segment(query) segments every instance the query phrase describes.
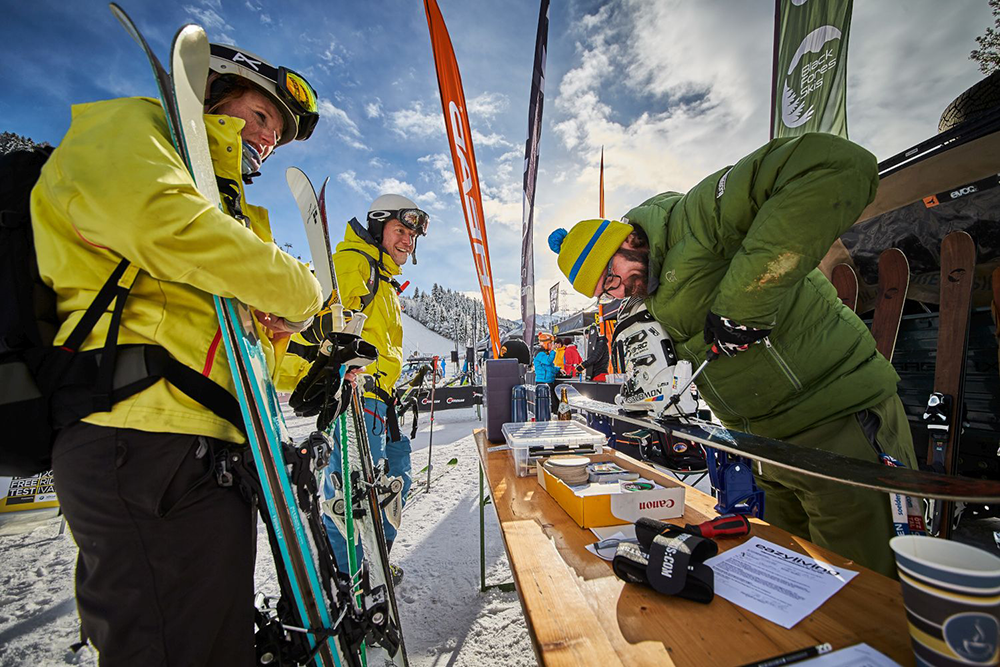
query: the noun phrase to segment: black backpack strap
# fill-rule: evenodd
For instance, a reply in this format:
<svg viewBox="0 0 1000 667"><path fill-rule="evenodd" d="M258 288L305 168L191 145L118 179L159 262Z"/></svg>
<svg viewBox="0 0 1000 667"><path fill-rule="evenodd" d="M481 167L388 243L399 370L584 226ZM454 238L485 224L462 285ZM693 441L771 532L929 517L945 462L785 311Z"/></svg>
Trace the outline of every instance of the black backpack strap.
<svg viewBox="0 0 1000 667"><path fill-rule="evenodd" d="M118 334L125 302L138 273L138 267L127 264L127 260L123 259L119 266L125 265L125 270L115 284L114 293L115 304L112 314L100 361L94 395L94 412L106 412L111 410L114 404L112 395L118 350Z"/></svg>
<svg viewBox="0 0 1000 667"><path fill-rule="evenodd" d="M238 428L240 432L246 435L245 425L241 407L237 399L225 389L199 372L184 365L172 358L164 348L153 346L145 346L147 350L147 367L152 374L161 376L187 396Z"/></svg>
<svg viewBox="0 0 1000 667"><path fill-rule="evenodd" d="M112 301L118 294L119 288L118 284L130 264L128 260L123 258L110 275L82 317L61 347L67 351L74 352L78 350ZM131 281L125 291L126 296L131 286ZM124 297L118 302L123 307Z"/></svg>
<svg viewBox="0 0 1000 667"><path fill-rule="evenodd" d="M125 303L139 270L126 259L122 259L111 274L63 345L64 350L76 353L112 301L115 302L105 343L99 354L97 377L90 411L85 413L110 411L114 404L147 388L162 378L193 400L234 425L245 435L245 427L239 402L225 389L197 371L182 364L168 354L167 349L152 345L118 345L118 334Z"/></svg>
<svg viewBox="0 0 1000 667"><path fill-rule="evenodd" d="M385 282L389 284L399 293L400 289L399 283L390 277L383 274L381 270L381 264L368 254L356 248L349 248L345 251L358 253L366 259L369 265L369 276L366 282L369 292L365 295L361 297L361 306L357 312L362 312L374 301L381 283Z"/></svg>

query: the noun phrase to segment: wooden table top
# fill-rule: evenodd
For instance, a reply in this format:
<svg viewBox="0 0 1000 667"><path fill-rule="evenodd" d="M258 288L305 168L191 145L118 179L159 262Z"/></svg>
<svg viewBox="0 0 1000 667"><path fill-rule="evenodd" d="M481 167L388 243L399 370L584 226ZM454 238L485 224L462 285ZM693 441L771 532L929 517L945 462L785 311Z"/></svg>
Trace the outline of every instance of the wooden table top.
<svg viewBox="0 0 1000 667"><path fill-rule="evenodd" d="M788 630L739 607L718 596L708 605L660 594L647 587L624 583L614 575L610 564L584 549L596 540L590 531L580 528L537 482L536 476L516 477L509 451L488 452L485 430L477 429L474 435L496 510L514 578L539 663L548 666L608 665L642 665L715 666L740 665L827 642L837 649L865 642L904 666L914 664L899 583L754 518L751 534L796 551L860 573L811 615ZM684 517L678 523L699 523L715 515L713 497L686 485ZM644 465L650 477L667 486L681 484ZM741 544L747 538L718 540L720 552Z"/></svg>

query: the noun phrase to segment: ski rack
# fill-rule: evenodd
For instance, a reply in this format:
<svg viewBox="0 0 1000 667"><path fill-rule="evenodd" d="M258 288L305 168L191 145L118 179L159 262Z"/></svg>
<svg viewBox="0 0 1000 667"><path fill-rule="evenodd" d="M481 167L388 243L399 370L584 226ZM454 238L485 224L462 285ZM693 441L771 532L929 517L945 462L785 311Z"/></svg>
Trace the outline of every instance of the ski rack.
<svg viewBox="0 0 1000 667"><path fill-rule="evenodd" d="M996 108L991 112L971 122L963 123L884 160L878 164L879 177L884 178L901 169L945 151L959 146L1000 130L1000 108Z"/></svg>

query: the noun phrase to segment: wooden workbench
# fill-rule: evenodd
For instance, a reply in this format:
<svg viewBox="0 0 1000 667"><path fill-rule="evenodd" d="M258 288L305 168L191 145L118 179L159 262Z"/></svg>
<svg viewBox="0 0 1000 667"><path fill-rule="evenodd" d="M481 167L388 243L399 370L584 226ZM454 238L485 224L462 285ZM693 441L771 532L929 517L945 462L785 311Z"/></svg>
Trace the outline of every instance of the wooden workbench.
<svg viewBox="0 0 1000 667"><path fill-rule="evenodd" d="M829 641L835 649L865 642L903 665L914 664L899 583L755 519L752 534L787 548L860 572L857 576L816 611L789 631L717 596L709 605L661 595L646 587L621 582L612 572L611 564L586 551L585 546L596 541L591 531L580 528L538 484L535 476L516 477L509 451L488 452L484 429L478 429L474 435L496 511L515 582L538 661L545 666L614 665L643 665L714 666L740 665ZM684 523L699 523L715 515L713 497L687 486ZM649 468L647 476L667 486L680 484ZM720 551L739 545L743 540L718 540Z"/></svg>

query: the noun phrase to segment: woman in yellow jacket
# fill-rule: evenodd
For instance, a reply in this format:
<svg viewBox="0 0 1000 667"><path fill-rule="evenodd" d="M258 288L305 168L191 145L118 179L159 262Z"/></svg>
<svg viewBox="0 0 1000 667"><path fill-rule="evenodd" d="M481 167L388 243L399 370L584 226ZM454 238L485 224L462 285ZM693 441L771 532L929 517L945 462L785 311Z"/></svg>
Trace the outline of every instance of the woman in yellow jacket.
<svg viewBox="0 0 1000 667"><path fill-rule="evenodd" d="M212 158L228 213L215 207L199 193L172 144L160 102L145 98L127 98L74 106L71 127L48 161L32 194L32 220L41 277L55 290L61 327L54 343L62 345L112 271L124 257L138 270L122 278L132 283L117 332L119 345L153 345L233 394L233 380L222 344L212 294L239 299L258 311L258 329L273 369L290 333L304 327L321 306L321 288L307 269L272 243L266 210L247 204L242 188L276 146L308 137L316 123L315 96L297 101L282 87L288 73L245 51L213 44L205 118ZM61 430L53 447L53 466L58 497L80 550L75 583L82 631L98 649L102 665L248 665L254 663L253 580L256 539L256 514L236 489L218 485L214 461L222 451L245 443L239 426L221 418L162 379L138 393ZM113 317L105 312L79 349L101 348Z"/></svg>

